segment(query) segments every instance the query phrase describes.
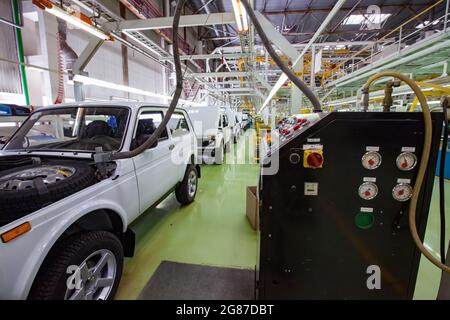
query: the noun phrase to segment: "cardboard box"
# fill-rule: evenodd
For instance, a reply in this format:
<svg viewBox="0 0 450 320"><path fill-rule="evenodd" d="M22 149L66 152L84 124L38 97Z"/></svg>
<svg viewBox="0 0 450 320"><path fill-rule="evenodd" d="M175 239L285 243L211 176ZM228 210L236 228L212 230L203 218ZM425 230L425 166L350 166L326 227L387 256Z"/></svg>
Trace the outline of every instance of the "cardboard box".
<svg viewBox="0 0 450 320"><path fill-rule="evenodd" d="M254 230L258 230L259 228L259 200L257 188L256 186L249 186L248 188L247 186L246 205L246 214L249 221Z"/></svg>

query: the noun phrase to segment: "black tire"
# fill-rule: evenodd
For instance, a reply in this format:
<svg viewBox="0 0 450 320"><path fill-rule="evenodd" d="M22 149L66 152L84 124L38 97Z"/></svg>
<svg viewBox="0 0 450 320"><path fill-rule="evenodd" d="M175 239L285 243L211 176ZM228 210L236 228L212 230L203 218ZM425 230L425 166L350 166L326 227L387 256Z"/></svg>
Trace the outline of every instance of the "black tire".
<svg viewBox="0 0 450 320"><path fill-rule="evenodd" d="M73 175L61 181L47 185L48 193L44 196L40 195L36 188L17 190L0 190L0 226L4 225L40 209L49 204L58 201L87 187L96 183L95 170L85 162L81 161L74 161L56 160L48 163L44 163L39 166L52 165L60 165L73 167L75 171ZM36 165L27 165L0 172L0 180L5 176L15 172L31 168L36 168Z"/></svg>
<svg viewBox="0 0 450 320"><path fill-rule="evenodd" d="M73 265L80 266L82 262L92 254L98 250L107 249L114 255L116 262L116 269L115 278L109 294L106 299L109 300L113 299L121 278L123 265L123 248L121 243L117 237L110 232L104 231L91 231L71 236L56 244L45 260L38 273L29 294L28 299L33 300L64 300L67 289L67 282L71 274L67 273L68 267Z"/></svg>
<svg viewBox="0 0 450 320"><path fill-rule="evenodd" d="M183 205L187 205L193 202L195 198L198 188L198 173L196 168L195 165L189 164L186 170L186 172L182 182L178 185L175 191L176 199ZM190 192L189 178L191 174L195 174L195 179L196 183L195 192Z"/></svg>

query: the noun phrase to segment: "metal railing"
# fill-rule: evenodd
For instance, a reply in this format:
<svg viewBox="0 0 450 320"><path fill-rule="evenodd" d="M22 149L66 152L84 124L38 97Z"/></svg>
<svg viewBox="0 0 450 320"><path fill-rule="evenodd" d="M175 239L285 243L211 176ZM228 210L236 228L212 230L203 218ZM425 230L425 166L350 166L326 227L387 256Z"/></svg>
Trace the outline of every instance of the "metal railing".
<svg viewBox="0 0 450 320"><path fill-rule="evenodd" d="M413 20L423 15L438 4L442 3L443 1L436 3L412 18L408 20L392 31L370 45L359 51L351 57L343 61L330 76L329 82L353 73L364 68L373 66L374 63L382 59L395 55L400 55L406 50L410 49L411 46L419 43L424 40L426 40L435 35L445 33L449 31L449 19L450 15L449 10L450 4L450 0L446 0L445 7L445 14L442 16L415 30L407 29L406 26ZM361 59L357 62L354 61L356 56L365 52L371 52L368 56Z"/></svg>

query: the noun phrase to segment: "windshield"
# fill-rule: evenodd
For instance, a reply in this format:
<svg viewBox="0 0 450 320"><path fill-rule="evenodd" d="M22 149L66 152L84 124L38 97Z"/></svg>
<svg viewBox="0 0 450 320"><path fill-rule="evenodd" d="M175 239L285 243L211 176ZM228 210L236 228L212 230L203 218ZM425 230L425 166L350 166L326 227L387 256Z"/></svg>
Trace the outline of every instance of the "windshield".
<svg viewBox="0 0 450 320"><path fill-rule="evenodd" d="M33 151L37 150L48 151L60 150L67 151L94 151L98 147L102 147L104 151L113 151L120 150L125 133L129 112L128 108L116 107L69 107L67 108L56 108L53 110L45 110L34 113L20 128L3 150L20 150Z"/></svg>

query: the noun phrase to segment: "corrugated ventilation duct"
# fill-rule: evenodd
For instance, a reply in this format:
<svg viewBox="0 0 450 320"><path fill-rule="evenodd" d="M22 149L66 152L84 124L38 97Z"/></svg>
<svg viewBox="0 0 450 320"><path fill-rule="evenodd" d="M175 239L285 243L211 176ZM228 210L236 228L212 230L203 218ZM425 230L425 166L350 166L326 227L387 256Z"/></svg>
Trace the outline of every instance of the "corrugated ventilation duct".
<svg viewBox="0 0 450 320"><path fill-rule="evenodd" d="M58 24L57 41L58 63L58 85L57 96L54 102L55 104L59 104L63 102L65 93L64 92L64 71L66 70L71 71L76 60L77 60L78 56L74 50L67 44L67 23L63 20L57 18Z"/></svg>

